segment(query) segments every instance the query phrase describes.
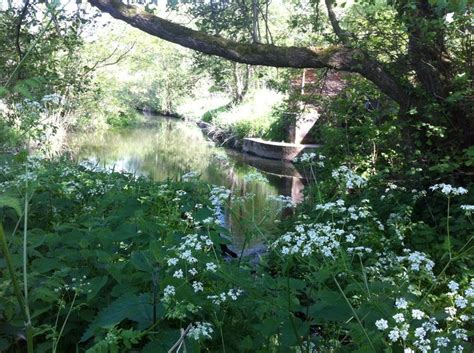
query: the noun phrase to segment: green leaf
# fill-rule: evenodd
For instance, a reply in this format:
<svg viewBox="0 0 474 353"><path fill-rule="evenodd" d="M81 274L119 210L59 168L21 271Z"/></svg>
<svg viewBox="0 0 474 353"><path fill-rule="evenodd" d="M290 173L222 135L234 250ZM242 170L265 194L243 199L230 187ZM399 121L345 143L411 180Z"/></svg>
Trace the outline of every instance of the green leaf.
<svg viewBox="0 0 474 353"><path fill-rule="evenodd" d="M29 99L33 99L33 97L28 86L28 85L23 82L19 82L14 86L13 91L18 93L22 95L24 97Z"/></svg>
<svg viewBox="0 0 474 353"><path fill-rule="evenodd" d="M16 212L18 216L21 216L22 212L22 210L20 200L14 197L7 195L0 195L0 207L6 207L13 208Z"/></svg>
<svg viewBox="0 0 474 353"><path fill-rule="evenodd" d="M132 254L131 258L131 262L134 267L138 270L146 272L153 272L154 267L153 265L155 261L149 251L134 251Z"/></svg>
<svg viewBox="0 0 474 353"><path fill-rule="evenodd" d="M133 252L131 256L131 262L134 266L137 269L141 271L148 272L153 272L153 258L151 254L147 251L136 251L138 252Z"/></svg>
<svg viewBox="0 0 474 353"><path fill-rule="evenodd" d="M64 264L64 263L54 258L38 258L32 261L32 269L33 269L39 273L42 274L49 272L52 270L56 269L58 269L56 270L68 268Z"/></svg>
<svg viewBox="0 0 474 353"><path fill-rule="evenodd" d="M108 280L108 276L103 276L101 277L97 277L90 280L91 286L90 284L90 289L92 290L87 296L87 300L90 300L96 297L100 291L106 284Z"/></svg>
<svg viewBox="0 0 474 353"><path fill-rule="evenodd" d="M0 87L0 98L2 98L6 96L9 92L9 90L4 87Z"/></svg>
<svg viewBox="0 0 474 353"><path fill-rule="evenodd" d="M152 323L152 312L153 308L151 304L150 296L145 294L139 296L131 294L125 294L100 311L96 317L84 333L81 339L81 342L87 341L94 336L98 329L109 329L118 324L124 320L129 320L137 322L140 327L146 327Z"/></svg>

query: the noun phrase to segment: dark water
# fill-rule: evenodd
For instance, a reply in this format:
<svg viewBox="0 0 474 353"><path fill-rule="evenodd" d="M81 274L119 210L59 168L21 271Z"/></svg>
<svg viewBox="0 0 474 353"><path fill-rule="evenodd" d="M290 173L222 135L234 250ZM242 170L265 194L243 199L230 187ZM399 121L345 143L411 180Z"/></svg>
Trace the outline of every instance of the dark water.
<svg viewBox="0 0 474 353"><path fill-rule="evenodd" d="M108 131L97 135L85 134L75 136L71 142L73 149L80 160L87 160L105 168L113 168L117 171L123 170L141 175L145 175L156 181L175 179L191 171L199 174L202 180L211 184L228 187L235 199L227 213L227 222L234 237L235 246L241 246L247 238L248 244L255 244L272 233L281 215L281 204L271 198L280 195L290 196L298 203L301 198L302 184L298 173L292 164L268 160L222 148L209 141L195 124L164 117L150 117L151 121L145 126L123 131Z"/></svg>

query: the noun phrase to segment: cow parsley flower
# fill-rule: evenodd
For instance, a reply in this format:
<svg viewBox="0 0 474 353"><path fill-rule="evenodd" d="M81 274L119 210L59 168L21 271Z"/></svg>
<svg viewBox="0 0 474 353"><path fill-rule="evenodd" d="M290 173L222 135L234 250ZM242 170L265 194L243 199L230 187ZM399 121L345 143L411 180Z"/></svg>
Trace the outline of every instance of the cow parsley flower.
<svg viewBox="0 0 474 353"><path fill-rule="evenodd" d="M446 307L445 310L446 314L448 314L448 320L453 320L455 315L456 315L457 311L458 310L454 307L453 306L449 307Z"/></svg>
<svg viewBox="0 0 474 353"><path fill-rule="evenodd" d="M420 320L424 318L425 317L425 313L422 311L417 309L413 309L412 312L412 317L415 319Z"/></svg>
<svg viewBox="0 0 474 353"><path fill-rule="evenodd" d="M175 287L171 285L169 285L165 287L164 292L164 297L167 298L171 297L175 295Z"/></svg>
<svg viewBox="0 0 474 353"><path fill-rule="evenodd" d="M396 308L399 309L406 309L408 305L408 302L403 298L397 298L395 304Z"/></svg>
<svg viewBox="0 0 474 353"><path fill-rule="evenodd" d="M447 337L439 336L441 337L436 337L435 339L438 347L447 347L450 342L450 339Z"/></svg>
<svg viewBox="0 0 474 353"><path fill-rule="evenodd" d="M439 190L442 193L447 196L451 196L452 195L454 196L466 194L468 190L462 187L453 187L453 186L449 184L442 183L440 184L436 184L430 187L430 190L435 191Z"/></svg>
<svg viewBox="0 0 474 353"><path fill-rule="evenodd" d="M467 299L463 297L458 295L455 300L455 306L461 309L463 309L467 307L468 301Z"/></svg>
<svg viewBox="0 0 474 353"><path fill-rule="evenodd" d="M204 291L203 284L202 282L194 281L192 284L193 289L195 293L200 292Z"/></svg>
<svg viewBox="0 0 474 353"><path fill-rule="evenodd" d="M343 165L336 169L332 171L332 177L338 182L344 184L346 189L350 189L361 188L367 184L367 179L355 173L350 169L348 167Z"/></svg>
<svg viewBox="0 0 474 353"><path fill-rule="evenodd" d="M396 323L403 323L405 320L405 318L403 314L402 313L398 313L394 315L393 314L393 319L394 319Z"/></svg>
<svg viewBox="0 0 474 353"><path fill-rule="evenodd" d="M380 319L375 322L375 326L380 330L386 330L388 327L388 321L384 319Z"/></svg>
<svg viewBox="0 0 474 353"><path fill-rule="evenodd" d="M212 324L204 322L197 322L192 325L192 326L187 335L193 339L198 340L202 338L206 339L207 338L212 338L211 334L214 332Z"/></svg>
<svg viewBox="0 0 474 353"><path fill-rule="evenodd" d="M459 284L456 282L452 280L448 283L448 287L451 291L451 292L455 293L457 292L459 288Z"/></svg>
<svg viewBox="0 0 474 353"><path fill-rule="evenodd" d="M470 216L473 212L474 214L474 205L461 205L460 208L466 212L464 213L468 216Z"/></svg>
<svg viewBox="0 0 474 353"><path fill-rule="evenodd" d="M400 332L398 328L395 328L390 331L388 336L391 341L394 342L398 341L400 337Z"/></svg>
<svg viewBox="0 0 474 353"><path fill-rule="evenodd" d="M173 275L173 277L178 278L183 278L183 272L180 268L179 270L175 271Z"/></svg>
<svg viewBox="0 0 474 353"><path fill-rule="evenodd" d="M217 265L215 263L211 262L207 263L206 264L206 270L210 271L211 272L216 272L217 268Z"/></svg>

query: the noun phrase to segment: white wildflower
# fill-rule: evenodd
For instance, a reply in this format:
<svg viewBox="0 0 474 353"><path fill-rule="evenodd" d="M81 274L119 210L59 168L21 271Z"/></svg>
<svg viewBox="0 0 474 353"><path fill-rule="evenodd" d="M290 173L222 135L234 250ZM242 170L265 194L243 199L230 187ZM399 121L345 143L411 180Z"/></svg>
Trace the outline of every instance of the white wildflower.
<svg viewBox="0 0 474 353"><path fill-rule="evenodd" d="M393 314L393 319L394 319L396 323L403 323L405 320L405 318L403 314L402 313L398 313L394 315Z"/></svg>
<svg viewBox="0 0 474 353"><path fill-rule="evenodd" d="M415 319L419 320L423 319L424 316L425 318L425 313L422 311L417 309L413 309L412 312L412 317Z"/></svg>
<svg viewBox="0 0 474 353"><path fill-rule="evenodd" d="M388 321L384 319L380 319L375 322L376 327L380 330L386 330L388 327Z"/></svg>
<svg viewBox="0 0 474 353"><path fill-rule="evenodd" d="M164 297L167 298L168 298L175 295L175 287L171 285L169 285L165 287L164 292Z"/></svg>
<svg viewBox="0 0 474 353"><path fill-rule="evenodd" d="M211 262L207 263L206 264L206 270L213 272L216 272L217 268L217 265L215 263Z"/></svg>
<svg viewBox="0 0 474 353"><path fill-rule="evenodd" d="M456 282L451 280L448 284L448 288L452 291L451 292L455 293L457 292L459 288L459 284Z"/></svg>
<svg viewBox="0 0 474 353"><path fill-rule="evenodd" d="M408 302L403 298L397 298L395 304L396 308L401 309L406 309L408 305Z"/></svg>
<svg viewBox="0 0 474 353"><path fill-rule="evenodd" d="M398 340L400 337L400 333L398 329L399 328L395 328L390 331L388 336L391 341L394 342L398 341Z"/></svg>
<svg viewBox="0 0 474 353"><path fill-rule="evenodd" d="M175 271L173 275L174 278L183 278L183 274L184 275L182 270L180 269L176 271Z"/></svg>
<svg viewBox="0 0 474 353"><path fill-rule="evenodd" d="M200 292L204 291L203 284L202 282L194 281L192 284L193 289L195 293Z"/></svg>
<svg viewBox="0 0 474 353"><path fill-rule="evenodd" d="M197 322L192 325L192 327L188 332L188 337L190 337L194 339L194 340L198 340L202 338L212 338L211 334L214 332L212 324L203 322Z"/></svg>

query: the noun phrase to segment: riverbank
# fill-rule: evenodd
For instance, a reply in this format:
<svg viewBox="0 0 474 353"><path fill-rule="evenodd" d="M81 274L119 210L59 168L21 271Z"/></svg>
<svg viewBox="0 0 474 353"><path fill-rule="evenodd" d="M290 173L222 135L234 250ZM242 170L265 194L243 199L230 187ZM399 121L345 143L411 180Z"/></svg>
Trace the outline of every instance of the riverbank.
<svg viewBox="0 0 474 353"><path fill-rule="evenodd" d="M213 141L221 146L224 146L242 152L243 146L243 139L234 134L227 130L222 129L210 123L208 123L202 120L195 120L196 125Z"/></svg>
<svg viewBox="0 0 474 353"><path fill-rule="evenodd" d="M460 204L468 191L462 187L435 186L428 191L378 184L343 167L327 171L324 158L305 161L317 173L319 180L308 191L306 200L294 216L281 222L264 238L270 249L257 264L252 261L246 246L233 261L228 261L221 252L222 234L230 234L220 221L217 205L250 202L255 212L260 206L248 188L236 194L222 187L213 187L191 174L172 180L157 182L133 173L92 170L66 160L52 161L29 158L23 162L11 159L0 164L0 183L5 200L0 211L8 239L8 250L15 264L21 264L25 245L29 298L35 345L48 346L60 341L61 352L76 346L91 353L113 345L146 353L167 351L180 338L182 326L205 327L209 335L202 338L187 337L187 347L205 348L212 352L221 351L223 336L227 346L247 340L251 351L275 343L289 352L311 344L329 351L351 351L353 346L370 352L370 345L360 330L365 330L377 352L391 342L384 330L398 330L398 323L393 317L409 320L411 336L423 325L418 316L437 328L427 339L434 346L441 335L458 347L468 347L465 337L469 325L462 319L474 317L474 282L464 280L462 271L434 276L440 271L433 259L445 251L442 243L421 244L413 232L423 223L422 233L439 239L445 230L421 221L401 218L405 209L411 212L420 199L428 202L449 196L448 211L453 227L449 235L458 250L450 265L454 269L468 268L473 255L461 250L467 247L465 234L472 234L472 220ZM9 284L20 273L19 269L7 276L7 269L0 272L3 315L8 331L21 333L24 321L21 311L8 309L17 307L17 299ZM261 220L251 212L244 217L257 234L261 229ZM23 341L12 334L3 341L12 352ZM22 195L29 195L27 223L22 223ZM352 338L350 342L334 338L341 328ZM304 333L305 344L294 330ZM52 317L63 325L60 332ZM365 317L359 324L353 316ZM68 309L58 309L58 302ZM451 314L436 316L440 311ZM419 300L429 295L430 301ZM111 334L118 338L111 343Z"/></svg>

